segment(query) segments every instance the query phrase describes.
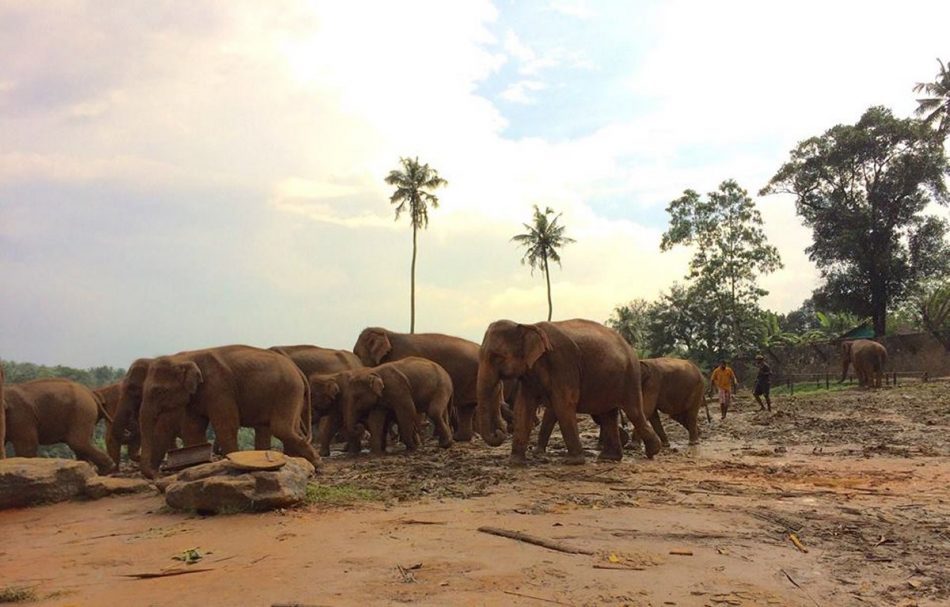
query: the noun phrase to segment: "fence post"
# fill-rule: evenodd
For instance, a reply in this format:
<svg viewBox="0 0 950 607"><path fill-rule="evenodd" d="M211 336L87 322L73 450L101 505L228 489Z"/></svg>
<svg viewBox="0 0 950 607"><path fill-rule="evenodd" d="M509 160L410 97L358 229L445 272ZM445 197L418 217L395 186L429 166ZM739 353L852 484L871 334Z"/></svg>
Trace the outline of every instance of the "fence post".
<svg viewBox="0 0 950 607"><path fill-rule="evenodd" d="M825 378L826 390L830 389L830 385L829 374L825 373Z"/></svg>
<svg viewBox="0 0 950 607"><path fill-rule="evenodd" d="M792 379L790 378L788 381L788 387L790 396L794 395L794 384Z"/></svg>

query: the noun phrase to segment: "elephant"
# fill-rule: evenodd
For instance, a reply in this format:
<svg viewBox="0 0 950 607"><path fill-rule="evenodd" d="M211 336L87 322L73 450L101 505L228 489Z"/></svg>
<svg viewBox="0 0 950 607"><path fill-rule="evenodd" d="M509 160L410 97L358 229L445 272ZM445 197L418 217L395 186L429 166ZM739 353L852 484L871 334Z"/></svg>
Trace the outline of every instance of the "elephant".
<svg viewBox="0 0 950 607"><path fill-rule="evenodd" d="M875 388L881 388L883 376L883 369L887 359L887 350L882 344L871 340L859 339L851 341L842 341L842 376L839 383L843 382L847 375L849 366L853 364L860 386Z"/></svg>
<svg viewBox="0 0 950 607"><path fill-rule="evenodd" d="M311 401L314 411L333 411L333 418L338 414L342 430L344 404L342 394L347 391L351 374L346 372L339 372L332 374L314 374L310 376L311 392ZM392 411L380 408L374 408L367 414L364 426L370 435L370 451L374 454L383 454L386 450L387 439L393 426L396 422L395 416ZM354 455L358 454L362 451L361 432L358 431L348 438L347 453ZM329 438L333 434L325 434L327 453L329 450ZM325 444L321 443L321 449Z"/></svg>
<svg viewBox="0 0 950 607"><path fill-rule="evenodd" d="M542 454L546 452L547 446L554 427L557 422L557 418L554 410L549 407L545 407L539 428L538 435L538 441L535 448L535 453ZM603 419L605 415L617 416L620 412L616 409L605 414L591 416L600 429L598 440L598 445L603 446L609 439L606 434L612 426L613 422ZM620 446L623 447L630 440L629 436L623 428L618 426Z"/></svg>
<svg viewBox="0 0 950 607"><path fill-rule="evenodd" d="M6 456L5 452L6 452L5 446L6 438L5 403L3 392L5 380L2 362L0 362L0 459L4 459Z"/></svg>
<svg viewBox="0 0 950 607"><path fill-rule="evenodd" d="M519 389L514 408L515 420L510 464L525 465L527 447L537 408L542 402L554 411L568 450L567 464L583 464L585 459L577 427L577 413L600 415L603 421L605 441L600 457L619 461L623 457L616 415L605 415L619 407L629 417L646 446L646 455L652 458L660 449L660 440L648 424L644 414L640 381L640 366L636 353L616 331L590 320L575 319L522 325L509 320L495 321L488 327L481 346L478 376L478 423L480 434L489 445L497 446L505 439L505 430L498 424L500 401L500 379L519 379Z"/></svg>
<svg viewBox="0 0 950 607"><path fill-rule="evenodd" d="M141 358L134 361L129 367L124 377L119 383L119 395L111 426L107 435L106 444L110 455L118 465L121 446L126 444L129 459L133 461L140 461L140 430L139 417L143 396L143 390L150 365L154 359L150 358Z"/></svg>
<svg viewBox="0 0 950 607"><path fill-rule="evenodd" d="M102 409L105 413L105 437L106 451L118 470L120 462L122 442L116 439L116 434L113 430L120 399L122 386L121 381L92 390L98 400ZM130 460L132 456L133 447L130 443L129 448ZM139 447L136 442L135 449Z"/></svg>
<svg viewBox="0 0 950 607"><path fill-rule="evenodd" d="M67 379L40 379L5 387L3 392L6 403L6 439L12 442L15 454L20 457L37 457L38 445L48 445L63 442L76 454L77 458L95 464L100 474L106 474L114 470L114 462L109 456L94 445L93 438L97 421L106 414L101 403L91 389Z"/></svg>
<svg viewBox="0 0 950 607"><path fill-rule="evenodd" d="M331 349L308 345L298 345L296 346L274 346L269 349L289 357L307 377L328 375L336 372L360 368L364 365L354 353L344 350ZM314 398L311 391L312 414L317 425L316 441L319 447L320 456L330 456L330 445L334 437L343 427L342 411L333 398ZM351 453L358 453L361 448L359 438L348 440L347 451Z"/></svg>
<svg viewBox="0 0 950 607"><path fill-rule="evenodd" d="M174 440L175 432L180 429L186 446L205 442L208 423L213 427L220 452L225 455L238 450L238 427L255 427L255 448L270 449L270 434L281 440L288 455L303 457L317 467L321 459L309 442L309 431L311 426L310 387L305 375L289 358L276 352L242 345L232 345L180 353L154 359L149 366L144 386L139 418L142 444L141 470L146 477L155 478L158 467Z"/></svg>
<svg viewBox="0 0 950 607"><path fill-rule="evenodd" d="M453 385L449 373L435 362L421 357L408 357L397 361L376 366L342 373L343 380L340 384L340 398L342 402L346 427L350 433L356 432L358 422L376 408L392 412L398 425L400 438L408 450L415 450L419 445L418 426L418 414L425 413L434 426L440 447L448 449L454 442L449 423L450 413L453 402Z"/></svg>
<svg viewBox="0 0 950 607"><path fill-rule="evenodd" d="M439 364L450 375L454 388L454 440L462 442L470 441L474 435L473 421L478 400L476 391L479 365L479 344L457 337L435 333L415 334L399 334L377 326L363 329L354 346L353 351L366 367L373 367L388 362L392 362L412 356L426 358ZM498 392L499 406L503 405L504 392ZM499 423L499 428L505 427Z"/></svg>

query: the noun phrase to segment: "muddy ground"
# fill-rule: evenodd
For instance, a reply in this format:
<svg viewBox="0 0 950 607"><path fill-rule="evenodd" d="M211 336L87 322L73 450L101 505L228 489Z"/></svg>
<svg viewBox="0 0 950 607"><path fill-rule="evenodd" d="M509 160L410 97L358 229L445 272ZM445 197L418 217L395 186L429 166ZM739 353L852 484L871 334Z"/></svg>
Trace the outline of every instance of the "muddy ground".
<svg viewBox="0 0 950 607"><path fill-rule="evenodd" d="M685 606L946 605L950 600L950 381L937 381L869 392L854 390L776 398L774 413L759 413L746 392L726 421L703 422L703 443L697 448L687 447L685 430L666 420L673 447L650 461L632 449L622 462L570 467L560 464L563 446L556 431L549 454L532 458L527 470L507 467L507 447L491 449L478 442L442 451L431 445L418 454L352 459L334 455L327 463L309 505L289 511L207 517L169 512L159 496L122 497L0 512L0 593L17 589L40 605L270 606L276 604L327 605L576 605ZM485 525L538 536L582 553L566 553L477 531ZM170 570L189 570L189 574L147 580L128 575ZM189 566L171 558L195 547L202 559ZM594 456L595 430L587 424L585 436Z"/></svg>

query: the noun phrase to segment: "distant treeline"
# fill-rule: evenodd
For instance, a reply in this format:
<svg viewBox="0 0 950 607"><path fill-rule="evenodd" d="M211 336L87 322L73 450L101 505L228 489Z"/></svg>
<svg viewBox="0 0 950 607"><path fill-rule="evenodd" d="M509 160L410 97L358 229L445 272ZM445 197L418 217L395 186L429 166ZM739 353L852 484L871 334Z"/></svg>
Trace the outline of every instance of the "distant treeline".
<svg viewBox="0 0 950 607"><path fill-rule="evenodd" d="M66 378L93 388L116 382L122 379L126 373L125 369L102 366L83 369L79 369L58 365L54 366L38 365L34 363L3 360L2 363L5 375L5 381L9 384L20 383L36 379L47 378Z"/></svg>

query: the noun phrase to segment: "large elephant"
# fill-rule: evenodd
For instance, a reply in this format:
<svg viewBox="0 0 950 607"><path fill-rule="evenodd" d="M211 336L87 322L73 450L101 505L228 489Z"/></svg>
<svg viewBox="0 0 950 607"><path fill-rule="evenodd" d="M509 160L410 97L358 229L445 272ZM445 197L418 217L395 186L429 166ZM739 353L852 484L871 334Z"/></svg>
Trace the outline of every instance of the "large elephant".
<svg viewBox="0 0 950 607"><path fill-rule="evenodd" d="M871 340L859 339L851 341L844 341L841 346L842 358L842 375L839 384L845 380L848 372L849 366L853 365L859 381L859 385L874 388L881 388L883 376L883 369L887 359L887 350L882 344Z"/></svg>
<svg viewBox="0 0 950 607"><path fill-rule="evenodd" d="M2 362L0 360L0 459L4 459L6 457L5 452L6 433L5 410L5 402L3 393L4 387L4 374Z"/></svg>
<svg viewBox="0 0 950 607"><path fill-rule="evenodd" d="M446 448L453 444L449 421L453 397L453 385L450 375L438 364L428 359L417 357L408 357L394 362L342 373L344 381L340 383L340 393L347 430L351 433L357 432L357 424L372 412L382 410L392 413L398 423L400 439L410 451L418 447L417 421L419 414L425 414L433 425L441 447Z"/></svg>
<svg viewBox="0 0 950 607"><path fill-rule="evenodd" d="M429 359L439 364L450 375L454 388L454 441L470 441L474 432L473 421L478 400L477 387L479 363L479 344L457 337L435 333L415 334L400 334L375 326L362 331L354 347L354 352L366 367L371 367L413 356ZM500 390L497 396L501 407L503 394ZM504 426L499 423L499 428L503 431Z"/></svg>
<svg viewBox="0 0 950 607"><path fill-rule="evenodd" d="M526 451L537 408L542 402L554 411L568 450L568 463L581 464L585 459L577 427L577 413L599 414L607 425L601 458L620 459L622 455L616 415L605 415L618 408L626 413L645 443L647 456L652 458L660 449L660 440L648 424L643 412L639 362L635 352L617 332L593 321L575 319L566 321L519 324L509 320L496 321L488 327L481 346L478 376L478 425L483 439L496 447L504 438L504 431L499 425L501 379L519 379L519 389L514 408L515 425L512 443L511 464L522 465L526 462Z"/></svg>
<svg viewBox="0 0 950 607"><path fill-rule="evenodd" d="M101 404L92 390L78 383L64 379L40 379L5 387L4 396L6 403L6 439L12 443L15 454L20 457L36 457L39 445L65 443L79 459L93 463L98 469L100 474L107 474L114 469L114 461L92 443L97 421L105 415Z"/></svg>
<svg viewBox="0 0 950 607"><path fill-rule="evenodd" d="M186 446L206 441L206 428L209 423L214 428L218 449L225 454L238 450L238 428L243 427L255 428L255 448L270 448L270 434L282 441L286 454L303 457L317 466L320 458L309 442L311 419L309 383L301 370L288 358L276 352L242 345L234 345L180 353L154 359L149 367L144 387L140 416L142 446L141 469L147 477L154 478L158 467L174 440L176 431L180 429ZM266 436L267 445L261 444L261 436Z"/></svg>
<svg viewBox="0 0 950 607"><path fill-rule="evenodd" d="M308 345L298 345L296 346L274 346L269 349L289 357L308 378L332 374L342 371L356 369L364 366L354 353L344 350L331 349ZM336 404L336 399L318 398L314 394L312 400L314 421L317 425L316 441L319 446L319 455L329 457L331 440L343 427L342 411ZM347 449L351 453L360 451L360 440L356 438L349 441Z"/></svg>

